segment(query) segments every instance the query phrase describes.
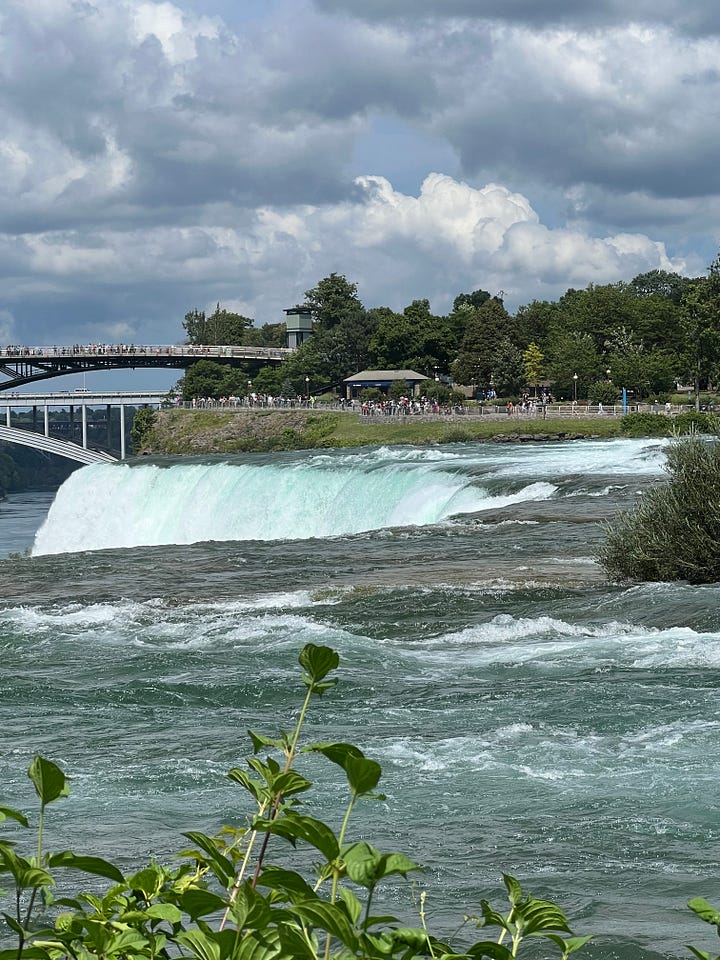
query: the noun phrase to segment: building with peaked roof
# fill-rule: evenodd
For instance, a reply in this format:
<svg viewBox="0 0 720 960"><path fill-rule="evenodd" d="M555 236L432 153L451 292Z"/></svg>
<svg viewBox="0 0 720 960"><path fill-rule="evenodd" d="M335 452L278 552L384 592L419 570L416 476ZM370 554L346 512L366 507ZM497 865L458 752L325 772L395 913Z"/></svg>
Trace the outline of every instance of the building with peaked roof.
<svg viewBox="0 0 720 960"><path fill-rule="evenodd" d="M414 395L419 395L421 383L431 378L412 370L365 370L346 378L343 382L345 386L347 399L355 398L362 389L374 387L386 392L394 382L404 381L408 383Z"/></svg>

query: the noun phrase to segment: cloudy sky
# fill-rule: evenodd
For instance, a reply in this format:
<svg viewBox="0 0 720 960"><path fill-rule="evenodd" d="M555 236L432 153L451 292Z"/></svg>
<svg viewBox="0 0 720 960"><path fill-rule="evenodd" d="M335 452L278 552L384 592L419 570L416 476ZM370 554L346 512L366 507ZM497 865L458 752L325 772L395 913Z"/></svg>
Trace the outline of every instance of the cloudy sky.
<svg viewBox="0 0 720 960"><path fill-rule="evenodd" d="M502 293L510 310L535 298L555 299L571 286L615 282L655 268L702 275L720 246L720 5L708 0L306 0L2 0L0 18L0 343L179 342L184 312L220 303L263 322L275 322L320 279L335 270L356 282L364 305L402 308L415 298L428 297L435 312L445 312L458 293L479 288Z"/></svg>

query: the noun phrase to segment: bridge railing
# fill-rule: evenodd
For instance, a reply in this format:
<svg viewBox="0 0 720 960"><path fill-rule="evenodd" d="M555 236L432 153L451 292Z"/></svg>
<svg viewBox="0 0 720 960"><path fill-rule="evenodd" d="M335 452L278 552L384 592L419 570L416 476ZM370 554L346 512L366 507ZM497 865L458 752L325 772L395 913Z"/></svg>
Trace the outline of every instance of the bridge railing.
<svg viewBox="0 0 720 960"><path fill-rule="evenodd" d="M0 349L0 358L12 360L55 359L63 357L89 359L104 357L152 356L157 357L234 357L251 359L261 357L281 359L294 353L294 348L258 347L239 345L147 345L125 344L90 344L86 345L58 346L44 346L11 345Z"/></svg>

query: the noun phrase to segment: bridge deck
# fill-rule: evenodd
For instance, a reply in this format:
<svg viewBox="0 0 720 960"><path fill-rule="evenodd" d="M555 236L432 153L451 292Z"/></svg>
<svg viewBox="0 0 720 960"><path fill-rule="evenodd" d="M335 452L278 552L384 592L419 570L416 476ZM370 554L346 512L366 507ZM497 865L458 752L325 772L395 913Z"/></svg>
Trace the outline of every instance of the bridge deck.
<svg viewBox="0 0 720 960"><path fill-rule="evenodd" d="M0 381L0 391L13 390L17 387L34 381L72 374L113 369L158 368L185 369L202 359L209 359L232 366L238 366L249 362L269 364L285 361L295 349L230 345L199 346L187 345L159 345L93 344L89 345L31 347L27 346L11 346L0 349L0 375L7 379Z"/></svg>

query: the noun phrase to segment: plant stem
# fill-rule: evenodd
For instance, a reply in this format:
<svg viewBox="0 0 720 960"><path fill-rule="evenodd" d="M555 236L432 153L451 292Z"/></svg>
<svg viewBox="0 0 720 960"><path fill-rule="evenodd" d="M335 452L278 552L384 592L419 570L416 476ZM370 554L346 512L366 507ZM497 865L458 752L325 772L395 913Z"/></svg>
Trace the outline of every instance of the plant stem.
<svg viewBox="0 0 720 960"><path fill-rule="evenodd" d="M295 757L300 734L314 689L311 684L307 691L300 713L289 749L286 756L286 761L283 772L287 773ZM253 845L257 836L257 830L253 830L248 845L245 856L231 892L230 901L220 925L220 930L223 930L229 917L230 907L237 897ZM264 837L251 886L255 888L267 849L270 834L268 830ZM269 819L270 823L276 818L281 800L282 794L278 793L275 797ZM261 808L259 815L261 816L265 808Z"/></svg>

